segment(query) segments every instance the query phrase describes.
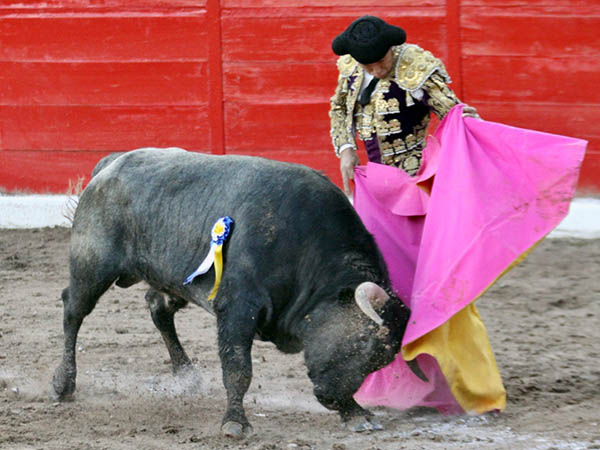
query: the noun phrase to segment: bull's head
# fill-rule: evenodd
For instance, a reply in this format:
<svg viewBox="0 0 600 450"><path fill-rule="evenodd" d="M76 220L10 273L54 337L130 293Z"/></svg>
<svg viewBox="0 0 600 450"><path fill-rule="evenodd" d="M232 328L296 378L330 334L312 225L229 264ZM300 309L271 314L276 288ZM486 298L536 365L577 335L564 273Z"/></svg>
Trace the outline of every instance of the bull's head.
<svg viewBox="0 0 600 450"><path fill-rule="evenodd" d="M345 422L352 417L365 413L354 400L353 396L369 374L389 364L397 355L400 350L402 338L409 320L410 310L392 293L388 294L383 288L372 282L363 282L353 289L344 289L339 291L340 302L321 303L322 307L310 322L305 338L305 361L309 371L309 375L314 384L314 393L321 403L328 408L339 411ZM416 376L426 381L425 377L415 364L409 364Z"/></svg>

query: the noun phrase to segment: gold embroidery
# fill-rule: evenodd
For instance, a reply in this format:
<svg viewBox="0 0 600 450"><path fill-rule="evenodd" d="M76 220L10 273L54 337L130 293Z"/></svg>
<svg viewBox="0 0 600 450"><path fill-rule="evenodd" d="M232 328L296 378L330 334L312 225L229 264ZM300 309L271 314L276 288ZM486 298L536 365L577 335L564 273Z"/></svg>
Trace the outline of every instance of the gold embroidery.
<svg viewBox="0 0 600 450"><path fill-rule="evenodd" d="M399 113L400 111L400 106L398 98L392 98L386 101L383 97L376 100L376 110L378 114L382 114Z"/></svg>
<svg viewBox="0 0 600 450"><path fill-rule="evenodd" d="M388 165L392 165L406 171L409 175L414 176L417 172L420 166L422 158L422 150L416 150L409 152L403 154L397 155L389 161Z"/></svg>
<svg viewBox="0 0 600 450"><path fill-rule="evenodd" d="M437 73L432 75L424 84L423 87L427 92L429 96L427 103L431 107L433 111L439 118L443 118L450 110L451 108L460 103L460 101L452 90L448 86L442 78Z"/></svg>
<svg viewBox="0 0 600 450"><path fill-rule="evenodd" d="M417 139L415 135L413 134L408 134L405 138L405 142L408 149L413 148L415 147L417 143Z"/></svg>
<svg viewBox="0 0 600 450"><path fill-rule="evenodd" d="M398 55L397 65L395 71L395 80L400 87L408 91L413 91L422 87L426 80L435 72L440 73L446 82L450 81L449 77L442 62L432 54L413 44L404 44L393 49Z"/></svg>
<svg viewBox="0 0 600 450"><path fill-rule="evenodd" d="M388 129L390 134L393 133L397 133L401 131L402 131L400 121L397 119L393 119L389 121L388 122Z"/></svg>
<svg viewBox="0 0 600 450"><path fill-rule="evenodd" d="M359 134L359 136L362 140L366 140L371 138L374 132L374 124L375 122L373 117L374 115L375 109L372 103L371 103L364 106L364 107L359 104L358 103L356 108L358 112L355 116L356 129Z"/></svg>
<svg viewBox="0 0 600 450"><path fill-rule="evenodd" d="M430 120L430 118L427 114L423 119L420 124L416 125L414 129L415 134L416 132L417 141L420 142L425 140L426 138L427 131Z"/></svg>
<svg viewBox="0 0 600 450"><path fill-rule="evenodd" d="M349 77L354 71L358 67L358 62L351 57L353 56L349 55L344 55L339 57L337 61L337 67L339 72L341 76L345 77Z"/></svg>
<svg viewBox="0 0 600 450"><path fill-rule="evenodd" d="M392 142L391 142L384 141L379 143L380 152L382 157L387 157L394 154L394 147Z"/></svg>
<svg viewBox="0 0 600 450"><path fill-rule="evenodd" d="M353 119L353 114L348 114L349 111L353 111L358 95L358 89L355 88L357 82L359 87L363 77L363 72L356 63L348 54L338 59L338 66L340 73L335 93L330 100L330 107L329 114L331 127L330 133L336 154L339 158L339 152L342 146L346 145L350 145L356 149L356 145L353 130L354 126ZM348 72L350 67L354 67L357 77L354 83L349 88L349 76L352 72Z"/></svg>
<svg viewBox="0 0 600 450"><path fill-rule="evenodd" d="M413 152L402 159L404 160L399 161L399 167L400 167L412 176L414 176L418 170L420 166L421 158L421 152Z"/></svg>
<svg viewBox="0 0 600 450"><path fill-rule="evenodd" d="M392 145L394 150L394 154L398 154L403 153L408 150L407 149L406 145L403 139L399 138L392 141Z"/></svg>
<svg viewBox="0 0 600 450"><path fill-rule="evenodd" d="M383 119L379 118L375 122L375 126L377 134L382 137L402 131L400 121L397 119L392 119L388 121Z"/></svg>
<svg viewBox="0 0 600 450"><path fill-rule="evenodd" d="M429 116L425 116L421 122L414 129L414 133L408 135L403 138L397 138L392 140L388 137L379 140L379 145L382 161L385 164L404 168L398 164L410 155L420 155L426 143L426 137L428 125L430 120Z"/></svg>
<svg viewBox="0 0 600 450"><path fill-rule="evenodd" d="M378 83L376 88L376 92L383 94L388 93L391 85L391 83L390 79L381 79Z"/></svg>

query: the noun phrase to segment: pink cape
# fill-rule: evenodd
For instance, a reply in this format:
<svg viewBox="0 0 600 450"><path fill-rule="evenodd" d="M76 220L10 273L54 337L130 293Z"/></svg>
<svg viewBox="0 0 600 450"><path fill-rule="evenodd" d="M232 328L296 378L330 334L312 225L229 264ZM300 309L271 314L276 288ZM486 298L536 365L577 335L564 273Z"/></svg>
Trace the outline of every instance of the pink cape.
<svg viewBox="0 0 600 450"><path fill-rule="evenodd" d="M449 112L427 144L419 173L414 178L395 168L373 163L356 168L354 204L366 227L374 235L386 261L394 290L413 311L403 341L403 353L407 360L415 357L431 382L425 383L416 378L408 369L401 354L389 365L370 375L354 397L361 405L378 405L404 409L417 405L437 407L441 412L483 412L490 409L504 409L505 395L483 324L472 303L555 227L566 215L575 190L587 142L582 140L512 127L500 124L462 117L463 105L458 105ZM446 349L430 351L439 347L440 339L451 341ZM451 328L430 339L442 325ZM449 325L461 312L462 318L453 328ZM475 329L471 338L465 334L464 327Z"/></svg>

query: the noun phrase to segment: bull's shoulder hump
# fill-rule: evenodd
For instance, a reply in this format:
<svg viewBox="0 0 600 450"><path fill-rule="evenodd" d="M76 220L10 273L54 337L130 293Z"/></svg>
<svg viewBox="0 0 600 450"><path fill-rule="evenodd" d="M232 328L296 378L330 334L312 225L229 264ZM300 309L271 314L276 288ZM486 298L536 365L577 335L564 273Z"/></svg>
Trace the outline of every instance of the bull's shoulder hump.
<svg viewBox="0 0 600 450"><path fill-rule="evenodd" d="M184 155L193 153L180 148L173 147L169 148L157 148L147 147L130 151L124 154L124 158L120 158L123 164L127 164L128 162L139 161L154 161L181 157Z"/></svg>
<svg viewBox="0 0 600 450"><path fill-rule="evenodd" d="M110 165L105 169L110 169L114 172L120 172L129 168L138 168L146 166L150 166L168 163L170 161L174 161L191 152L178 148L153 148L149 147L134 150L121 154L118 158L114 159Z"/></svg>

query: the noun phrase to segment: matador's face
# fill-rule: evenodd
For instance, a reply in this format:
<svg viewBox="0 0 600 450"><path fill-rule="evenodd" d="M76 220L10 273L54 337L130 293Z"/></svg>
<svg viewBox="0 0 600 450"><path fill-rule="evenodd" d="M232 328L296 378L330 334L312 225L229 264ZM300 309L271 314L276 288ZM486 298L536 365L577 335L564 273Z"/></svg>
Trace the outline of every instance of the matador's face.
<svg viewBox="0 0 600 450"><path fill-rule="evenodd" d="M367 72L375 77L380 79L385 77L389 74L392 69L393 61L393 53L391 47L384 57L380 60L374 63L368 64L360 64L361 67Z"/></svg>

